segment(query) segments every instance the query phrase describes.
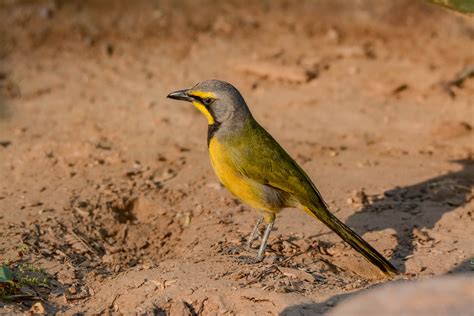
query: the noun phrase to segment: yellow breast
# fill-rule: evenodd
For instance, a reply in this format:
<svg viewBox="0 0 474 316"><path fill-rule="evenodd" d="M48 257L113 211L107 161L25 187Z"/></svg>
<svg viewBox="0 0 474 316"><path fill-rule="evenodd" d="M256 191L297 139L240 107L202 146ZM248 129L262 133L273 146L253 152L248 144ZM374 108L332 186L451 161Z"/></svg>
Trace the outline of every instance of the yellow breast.
<svg viewBox="0 0 474 316"><path fill-rule="evenodd" d="M228 146L218 142L218 141L214 136L209 143L209 150L211 162L215 172L220 181L235 197L239 198L242 202L246 203L255 208L264 210L268 208L264 200L261 185L239 173L239 167L236 160Z"/></svg>

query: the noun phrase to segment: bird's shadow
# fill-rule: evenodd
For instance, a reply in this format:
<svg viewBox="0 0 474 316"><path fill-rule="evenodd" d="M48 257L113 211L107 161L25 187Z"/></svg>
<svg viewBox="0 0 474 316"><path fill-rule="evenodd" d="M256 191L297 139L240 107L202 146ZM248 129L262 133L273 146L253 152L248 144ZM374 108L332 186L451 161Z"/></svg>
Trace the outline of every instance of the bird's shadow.
<svg viewBox="0 0 474 316"><path fill-rule="evenodd" d="M358 212L349 217L347 221L348 225L355 228L359 233L381 230L390 228L395 229L398 243L394 253L396 263L401 263L405 257L413 253L414 238L412 232L414 225L420 229L425 228L429 229L433 228L443 215L469 202L470 196L474 186L474 160L460 160L455 162L461 165L461 170L444 174L413 185L395 188L387 191L380 197L367 204ZM285 308L279 315L283 316L298 315L323 315L342 302L367 289L363 289L358 291L336 295L323 302L315 304L299 304ZM462 273L474 271L474 258L472 257L450 269L449 273ZM405 271L405 267L398 265L399 270Z"/></svg>
<svg viewBox="0 0 474 316"><path fill-rule="evenodd" d="M466 160L453 161L463 166L461 170L444 174L413 185L395 188L384 192L383 196L365 204L363 208L348 218L347 223L350 227L354 227L359 233L382 230L390 228L396 231L397 245L395 249L393 258L395 263L401 271L405 272L405 267L402 263L404 258L412 254L414 250L414 244L413 227L432 229L445 213L449 212L469 202L474 186L474 160Z"/></svg>

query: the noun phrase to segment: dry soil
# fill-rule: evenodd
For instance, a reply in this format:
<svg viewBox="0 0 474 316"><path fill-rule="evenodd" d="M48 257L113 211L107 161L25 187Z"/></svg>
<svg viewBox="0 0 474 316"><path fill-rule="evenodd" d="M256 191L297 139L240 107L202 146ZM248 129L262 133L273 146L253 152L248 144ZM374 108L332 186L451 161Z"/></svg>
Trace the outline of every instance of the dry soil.
<svg viewBox="0 0 474 316"><path fill-rule="evenodd" d="M219 184L211 169L206 146L206 119L190 105L165 99L168 92L189 87L202 80L214 78L230 81L242 92L255 117L307 171L336 215L368 240L400 270L402 279L423 279L445 274L472 271L474 184L473 111L474 81L467 76L456 81L456 76L474 64L474 23L471 19L421 1L110 1L0 1L0 260L17 270L26 265L32 270L43 268L49 286L30 285L18 291L22 296L11 302L0 302L0 313L26 311L37 302L49 312L192 314L271 314L296 315L325 313L347 297L387 280L325 226L299 210L287 209L279 215L263 263L247 264L244 258L255 255L242 248L258 213L239 203Z"/></svg>

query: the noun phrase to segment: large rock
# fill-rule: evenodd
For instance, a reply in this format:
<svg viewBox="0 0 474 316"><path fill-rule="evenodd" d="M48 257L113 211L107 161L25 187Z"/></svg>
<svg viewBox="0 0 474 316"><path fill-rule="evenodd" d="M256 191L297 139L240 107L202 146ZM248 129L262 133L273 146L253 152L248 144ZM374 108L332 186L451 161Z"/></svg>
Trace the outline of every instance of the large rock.
<svg viewBox="0 0 474 316"><path fill-rule="evenodd" d="M427 315L431 316L438 315L474 315L474 273L445 276L428 280L414 281L404 281L388 284L369 290L342 303L328 314L332 316L382 315L387 316L394 315L402 315L406 316L413 315Z"/></svg>

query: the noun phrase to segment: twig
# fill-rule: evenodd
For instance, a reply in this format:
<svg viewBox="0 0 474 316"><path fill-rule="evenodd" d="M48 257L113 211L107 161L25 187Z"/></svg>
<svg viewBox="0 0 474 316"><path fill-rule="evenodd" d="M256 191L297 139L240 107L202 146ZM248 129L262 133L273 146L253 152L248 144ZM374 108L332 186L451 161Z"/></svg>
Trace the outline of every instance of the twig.
<svg viewBox="0 0 474 316"><path fill-rule="evenodd" d="M74 232L74 230L71 230L71 234L79 240L89 251L97 256L99 256L98 252L89 245L84 239Z"/></svg>

